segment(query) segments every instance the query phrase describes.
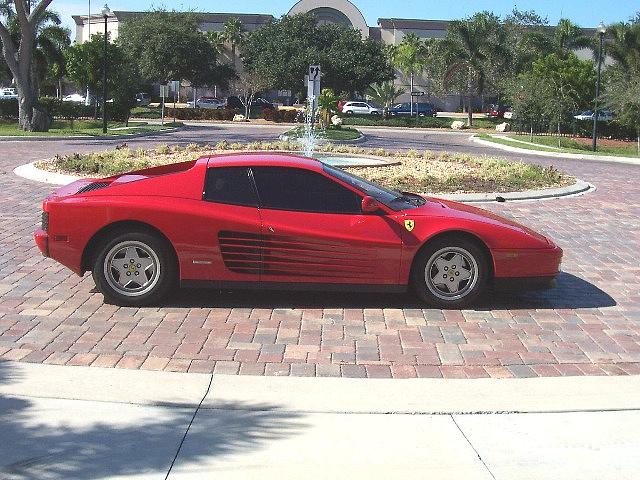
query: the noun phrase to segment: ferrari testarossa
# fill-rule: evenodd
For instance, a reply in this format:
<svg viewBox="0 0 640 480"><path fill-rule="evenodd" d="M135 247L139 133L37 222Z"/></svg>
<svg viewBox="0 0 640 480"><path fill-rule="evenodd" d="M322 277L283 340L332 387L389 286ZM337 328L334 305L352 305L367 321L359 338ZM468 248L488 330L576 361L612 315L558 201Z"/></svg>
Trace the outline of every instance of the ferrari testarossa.
<svg viewBox="0 0 640 480"><path fill-rule="evenodd" d="M411 286L422 300L442 308L462 307L477 299L488 285L550 288L558 272L563 251L550 240L523 226L483 210L460 203L387 189L319 161L291 154L250 153L204 157L195 161L168 165L100 179L81 179L61 188L43 201L42 226L33 234L41 252L81 275L91 270L97 287L108 300L123 305L141 306L158 302L176 286L211 286L219 288L264 288L326 290L404 291Z"/></svg>

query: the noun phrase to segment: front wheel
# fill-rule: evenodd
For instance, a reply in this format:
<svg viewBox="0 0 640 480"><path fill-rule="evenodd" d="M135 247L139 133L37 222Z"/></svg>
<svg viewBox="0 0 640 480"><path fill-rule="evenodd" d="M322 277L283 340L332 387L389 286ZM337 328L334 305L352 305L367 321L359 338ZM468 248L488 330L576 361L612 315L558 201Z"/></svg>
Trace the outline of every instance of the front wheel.
<svg viewBox="0 0 640 480"><path fill-rule="evenodd" d="M101 244L95 257L92 273L97 287L106 299L119 305L134 306L140 306L152 304L161 299L169 290L176 280L176 264L170 247L166 241L158 236L144 232L130 232L117 235Z"/></svg>
<svg viewBox="0 0 640 480"><path fill-rule="evenodd" d="M419 254L415 261L412 273L412 283L416 292L421 299L440 308L458 308L466 306L475 301L485 288L489 274L486 256L482 249L474 243L465 239L445 238L432 243Z"/></svg>

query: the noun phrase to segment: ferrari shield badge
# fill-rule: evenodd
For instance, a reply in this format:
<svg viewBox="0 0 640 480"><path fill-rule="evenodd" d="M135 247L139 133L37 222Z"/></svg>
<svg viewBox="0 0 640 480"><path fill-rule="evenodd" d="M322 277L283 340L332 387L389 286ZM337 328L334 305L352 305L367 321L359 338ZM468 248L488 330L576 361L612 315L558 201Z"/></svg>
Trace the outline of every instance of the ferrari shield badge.
<svg viewBox="0 0 640 480"><path fill-rule="evenodd" d="M405 220L404 223L406 229L410 232L414 229L415 223L415 221L413 220Z"/></svg>

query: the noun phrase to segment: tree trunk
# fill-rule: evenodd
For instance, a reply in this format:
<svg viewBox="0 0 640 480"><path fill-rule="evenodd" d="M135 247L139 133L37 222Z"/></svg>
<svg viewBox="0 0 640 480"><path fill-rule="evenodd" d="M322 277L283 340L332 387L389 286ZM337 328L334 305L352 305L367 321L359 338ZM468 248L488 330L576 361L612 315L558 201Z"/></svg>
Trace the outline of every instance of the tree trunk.
<svg viewBox="0 0 640 480"><path fill-rule="evenodd" d="M473 113L472 104L472 90L473 86L472 84L473 80L472 75L472 69L470 65L468 68L468 83L467 87L468 107L467 105L468 113L468 126L471 127L473 122L473 116L472 118Z"/></svg>
<svg viewBox="0 0 640 480"><path fill-rule="evenodd" d="M37 104L37 95L27 85L25 89L24 83L15 79L19 97L19 125L22 130L33 132L45 132L49 130L52 122L51 118L48 113Z"/></svg>

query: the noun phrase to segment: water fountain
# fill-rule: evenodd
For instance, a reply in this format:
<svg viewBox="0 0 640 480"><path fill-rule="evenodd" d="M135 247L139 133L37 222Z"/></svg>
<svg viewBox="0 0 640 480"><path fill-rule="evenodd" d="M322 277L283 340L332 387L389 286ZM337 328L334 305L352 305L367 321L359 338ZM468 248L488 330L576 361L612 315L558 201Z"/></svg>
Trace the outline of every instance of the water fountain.
<svg viewBox="0 0 640 480"><path fill-rule="evenodd" d="M315 130L315 108L313 108L315 101L315 96L308 97L308 103L305 109L305 113L304 134L300 141L304 155L308 157L312 157L318 140Z"/></svg>

